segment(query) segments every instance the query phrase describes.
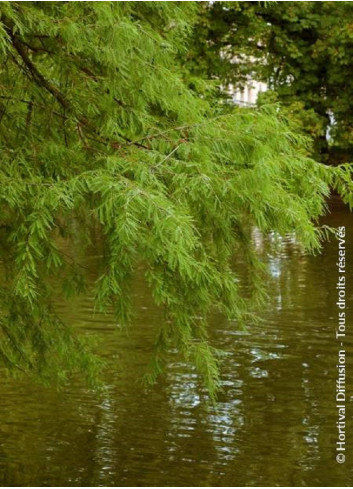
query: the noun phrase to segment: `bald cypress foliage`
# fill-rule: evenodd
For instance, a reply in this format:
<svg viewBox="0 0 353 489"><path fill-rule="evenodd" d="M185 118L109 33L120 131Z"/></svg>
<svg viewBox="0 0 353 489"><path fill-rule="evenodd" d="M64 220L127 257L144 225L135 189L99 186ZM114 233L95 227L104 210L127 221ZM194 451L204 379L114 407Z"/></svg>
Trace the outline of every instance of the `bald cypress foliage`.
<svg viewBox="0 0 353 489"><path fill-rule="evenodd" d="M168 350L176 348L185 359L194 363L212 397L216 392L219 376L218 355L208 340L208 316L218 310L234 321L246 321L250 306L242 296L236 269L231 268L234 256L242 255L249 264L255 303L264 299L263 268L251 240L251 228L280 233L294 232L307 251L319 250L323 232L315 223L325 209L325 199L334 187L352 205L351 167L329 168L307 158L307 143L275 109L267 106L259 111L214 107L187 87L182 59L187 55L187 44L198 2L1 2L0 47L0 211L1 256L3 275L0 285L0 358L9 371L32 374L47 382L64 381L71 372L82 371L93 382L100 364L79 335L62 322L53 302L62 288L68 295L80 293L85 284L85 270L67 250L78 242L82 250L98 246L93 238L98 232L103 250L100 275L92 289L98 309L114 311L118 324L128 324L131 316L130 287L137 266L143 262L146 280L155 301L165 312L165 322L161 325L147 378L152 382L168 362Z"/></svg>

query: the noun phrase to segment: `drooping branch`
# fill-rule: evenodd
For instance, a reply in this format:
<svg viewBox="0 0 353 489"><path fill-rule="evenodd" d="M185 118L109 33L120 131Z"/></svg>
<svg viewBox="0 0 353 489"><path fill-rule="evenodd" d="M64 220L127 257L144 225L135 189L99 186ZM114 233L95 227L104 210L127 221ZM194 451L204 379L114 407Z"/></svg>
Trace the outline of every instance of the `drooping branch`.
<svg viewBox="0 0 353 489"><path fill-rule="evenodd" d="M56 85L45 77L39 70L35 64L30 58L26 48L32 49L28 44L18 39L18 38L9 27L9 35L13 45L35 82L47 90L60 104L64 109L72 113L74 112L69 100L67 98ZM92 124L86 116L77 116L75 113L78 123L88 129L98 137L101 143L108 144L115 149L119 149L123 146L135 146L142 149L151 150L152 148L141 142L163 137L166 133L171 131L171 129L151 135L146 135L146 136L136 140L132 140L121 134L118 135L124 140L124 144L117 141L112 141L102 136ZM187 129L191 126L186 125L184 126L177 127L173 130L179 131ZM123 105L120 101L115 98L114 99L119 105ZM95 76L91 71L89 76Z"/></svg>
<svg viewBox="0 0 353 489"><path fill-rule="evenodd" d="M39 70L30 58L24 45L10 30L9 34L13 45L35 82L40 86L46 89L59 103L64 109L72 113L74 113L72 106L67 98L54 83L47 79ZM116 141L112 141L107 138L102 136L93 125L86 116L76 116L78 123L94 133L99 138L101 143L108 144L115 149L120 149L121 143ZM150 150L151 148L137 141L135 142L119 133L119 136L127 143L145 149Z"/></svg>
<svg viewBox="0 0 353 489"><path fill-rule="evenodd" d="M22 59L25 65L29 71L35 82L36 82L41 86L45 88L48 92L52 94L55 99L66 109L70 109L71 107L69 102L63 93L51 82L39 71L28 55L24 46L12 32L10 33L12 44Z"/></svg>

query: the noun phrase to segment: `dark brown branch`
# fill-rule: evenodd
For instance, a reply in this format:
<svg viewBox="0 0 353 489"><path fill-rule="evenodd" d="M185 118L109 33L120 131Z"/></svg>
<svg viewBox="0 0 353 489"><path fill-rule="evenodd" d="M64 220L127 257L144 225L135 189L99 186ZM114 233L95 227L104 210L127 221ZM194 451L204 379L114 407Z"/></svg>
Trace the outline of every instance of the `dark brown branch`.
<svg viewBox="0 0 353 489"><path fill-rule="evenodd" d="M70 104L64 95L57 87L44 77L44 75L40 72L32 61L29 57L23 43L19 41L17 37L10 31L10 36L14 47L22 59L25 65L29 71L33 79L41 86L45 88L48 92L52 94L57 101L66 109L70 109Z"/></svg>
<svg viewBox="0 0 353 489"><path fill-rule="evenodd" d="M62 92L42 74L28 56L27 52L22 43L16 36L10 33L11 40L13 45L25 64L35 82L44 87L62 106L65 109L72 112L70 103ZM100 138L102 143L110 144L115 149L120 149L121 143L113 141L101 136L97 130L96 130L85 116L76 117L79 123L87 128ZM137 146L149 150L152 149L138 141L134 142L128 138L120 134L118 135L125 140L129 144Z"/></svg>

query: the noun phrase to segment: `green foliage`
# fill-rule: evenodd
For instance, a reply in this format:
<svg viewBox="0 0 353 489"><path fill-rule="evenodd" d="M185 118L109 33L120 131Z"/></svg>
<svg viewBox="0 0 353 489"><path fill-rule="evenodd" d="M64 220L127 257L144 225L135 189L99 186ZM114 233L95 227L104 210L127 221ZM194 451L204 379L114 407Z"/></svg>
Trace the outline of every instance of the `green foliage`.
<svg viewBox="0 0 353 489"><path fill-rule="evenodd" d="M219 372L219 355L208 342L207 317L216 310L240 322L251 312L242 295L242 285L232 267L234 255L242 255L249 264L255 304L264 301L263 268L251 240L252 227L284 234L292 231L309 251L319 250L323 232L314 224L325 209L325 198L333 187L353 206L351 168L335 169L322 166L307 157L307 141L293 131L289 122L278 114L274 106L264 106L260 111L229 109L223 113L186 87L183 59L198 3L192 2L1 2L0 145L0 206L1 257L4 274L0 290L0 355L6 367L35 375L46 381L63 381L72 371L83 371L93 382L99 365L82 338L60 321L55 306L56 294L79 294L85 286L85 271L67 251L79 243L82 250L103 245L100 275L93 290L98 308L114 311L119 324L128 324L131 316L130 287L136 268L142 261L146 268L145 276L155 301L165 312L165 322L161 324L148 379L153 381L168 360L168 350L177 348L183 357L194 362L212 397L216 394Z"/></svg>
<svg viewBox="0 0 353 489"><path fill-rule="evenodd" d="M326 133L331 114L336 122L329 131L332 138L331 146L352 151L352 128L353 114L351 106L353 91L352 63L353 49L353 29L352 18L353 6L351 2L325 2L216 2L202 6L195 32L191 60L196 60L205 53L203 71L207 76L218 79L218 84L232 83L242 87L248 75L259 81L266 81L278 100L302 122L302 128L314 139L316 154L323 161L330 149L326 140ZM270 91L266 96L268 101L274 97ZM197 63L193 61L190 66L193 71ZM330 151L335 154L335 147Z"/></svg>

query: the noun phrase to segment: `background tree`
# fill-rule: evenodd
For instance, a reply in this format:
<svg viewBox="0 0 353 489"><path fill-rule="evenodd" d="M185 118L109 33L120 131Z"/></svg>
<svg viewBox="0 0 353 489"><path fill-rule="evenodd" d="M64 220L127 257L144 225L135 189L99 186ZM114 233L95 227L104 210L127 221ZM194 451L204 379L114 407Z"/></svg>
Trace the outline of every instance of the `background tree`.
<svg viewBox="0 0 353 489"><path fill-rule="evenodd" d="M353 94L352 60L353 56L353 6L351 2L216 2L202 6L194 38L194 51L197 57L201 55L205 67L201 65L206 76L211 76L223 85L231 83L241 87L248 76L267 82L271 91L262 99L269 101L279 100L300 123L304 129L314 140L316 158L332 162L351 158L353 118L351 102ZM326 136L329 124L332 141L328 143Z"/></svg>
<svg viewBox="0 0 353 489"><path fill-rule="evenodd" d="M292 131L289 122L268 106L259 111L217 108L186 87L184 62L190 33L199 6L197 2L1 2L0 143L0 210L2 278L0 292L0 356L8 370L34 374L44 381L64 381L70 372L81 370L92 382L100 363L88 350L83 339L62 322L54 301L58 294L79 294L85 286L85 273L74 252L77 242L82 250L102 249L101 266L93 291L98 308L114 311L119 324L129 324L131 310L129 288L137 265L144 263L146 281L157 304L165 310L165 322L161 324L148 379L153 381L168 359L168 350L173 347L196 365L212 397L215 392L219 376L217 354L208 341L207 318L215 309L238 321L247 317L248 309L232 260L235 254L242 254L250 266L249 279L253 281L254 301L263 299L262 265L251 242L251 228L256 225L261 231L294 232L308 251L319 249L323 231L315 223L325 209L325 199L333 187L352 205L351 169L347 166L340 169L326 168L307 157L307 141Z"/></svg>

